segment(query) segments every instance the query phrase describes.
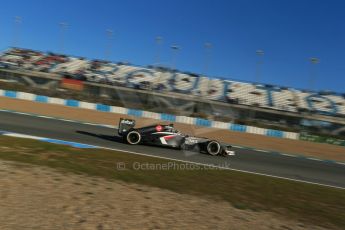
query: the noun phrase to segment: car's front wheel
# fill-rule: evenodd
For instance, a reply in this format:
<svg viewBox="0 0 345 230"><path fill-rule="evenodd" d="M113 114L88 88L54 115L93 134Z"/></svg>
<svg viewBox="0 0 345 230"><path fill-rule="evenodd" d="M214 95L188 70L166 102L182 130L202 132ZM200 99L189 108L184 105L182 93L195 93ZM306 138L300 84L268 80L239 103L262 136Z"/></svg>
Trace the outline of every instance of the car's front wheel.
<svg viewBox="0 0 345 230"><path fill-rule="evenodd" d="M135 145L139 144L141 141L141 134L137 131L134 130L129 132L128 133L126 136L126 141L128 144Z"/></svg>
<svg viewBox="0 0 345 230"><path fill-rule="evenodd" d="M207 153L214 156L219 154L221 151L221 146L219 142L215 141L212 141L208 142L208 143L206 147Z"/></svg>

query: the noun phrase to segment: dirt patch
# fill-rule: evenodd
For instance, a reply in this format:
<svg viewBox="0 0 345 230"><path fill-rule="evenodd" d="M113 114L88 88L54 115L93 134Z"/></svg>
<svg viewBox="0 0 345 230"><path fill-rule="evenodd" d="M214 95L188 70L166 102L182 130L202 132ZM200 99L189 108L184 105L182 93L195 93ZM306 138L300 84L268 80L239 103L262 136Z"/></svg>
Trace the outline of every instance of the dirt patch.
<svg viewBox="0 0 345 230"><path fill-rule="evenodd" d="M210 200L190 195L184 195L161 189L134 184L129 184L121 182L112 182L101 178L84 176L68 173L62 173L49 168L28 165L4 161L0 161L0 196L1 200L0 213L0 229L105 229L230 229L323 229L316 226L308 226L297 221L287 219L269 212L259 212L234 208L226 202Z"/></svg>
<svg viewBox="0 0 345 230"><path fill-rule="evenodd" d="M345 148L340 146L303 141L286 139L282 139L260 135L236 132L225 130L210 128L206 128L183 124L176 123L176 127L185 133L202 136L223 141L229 143L236 145L240 145L268 150L277 151L287 153L298 154L326 159L330 159L345 162ZM73 108L59 105L54 105L15 99L0 97L0 108L4 109L37 114L89 122L116 125L120 117L130 117L126 115L116 114L77 108ZM138 126L157 123L157 120L143 118L137 119L136 117Z"/></svg>

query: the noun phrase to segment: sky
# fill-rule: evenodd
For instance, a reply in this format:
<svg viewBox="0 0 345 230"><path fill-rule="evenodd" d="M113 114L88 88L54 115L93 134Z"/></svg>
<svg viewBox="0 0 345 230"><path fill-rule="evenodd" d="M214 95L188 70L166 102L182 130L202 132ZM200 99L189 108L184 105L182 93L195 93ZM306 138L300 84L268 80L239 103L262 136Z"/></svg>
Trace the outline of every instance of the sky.
<svg viewBox="0 0 345 230"><path fill-rule="evenodd" d="M91 1L87 0L61 0L57 1L47 0L23 0L9 1L3 0L0 7L0 47L2 51L11 46L16 45L20 47L44 51L63 52L70 55L96 59L105 59L109 56L110 61L127 61L133 64L145 66L157 63L157 54L159 54L161 63L167 66L174 66L180 70L222 78L253 82L257 81L263 83L305 89L345 92L345 1L341 0L182 0L128 0L124 1L110 0ZM68 26L61 35L60 22L66 22ZM309 59L314 56L321 61L313 66ZM107 36L107 29L114 31L111 42ZM256 50L263 50L265 54L259 58L256 54ZM158 36L162 37L162 43L158 46L155 39ZM16 25L15 16L21 16L21 23ZM174 53L171 45L177 45L181 48ZM205 43L212 43L211 47L205 49ZM261 59L260 68L256 63ZM111 52L107 55L110 45ZM61 49L62 37L64 42Z"/></svg>

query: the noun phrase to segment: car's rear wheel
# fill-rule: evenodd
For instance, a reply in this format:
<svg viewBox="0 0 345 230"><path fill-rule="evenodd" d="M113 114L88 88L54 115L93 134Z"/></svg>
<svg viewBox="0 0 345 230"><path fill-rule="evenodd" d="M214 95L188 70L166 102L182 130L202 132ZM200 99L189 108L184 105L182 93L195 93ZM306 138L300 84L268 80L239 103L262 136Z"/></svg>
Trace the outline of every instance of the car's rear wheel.
<svg viewBox="0 0 345 230"><path fill-rule="evenodd" d="M126 136L126 141L128 144L135 145L139 144L141 140L141 135L138 131L132 130L134 131L130 131Z"/></svg>
<svg viewBox="0 0 345 230"><path fill-rule="evenodd" d="M220 144L216 141L210 141L207 145L206 149L208 154L213 155L213 156L217 155L221 152L221 148Z"/></svg>

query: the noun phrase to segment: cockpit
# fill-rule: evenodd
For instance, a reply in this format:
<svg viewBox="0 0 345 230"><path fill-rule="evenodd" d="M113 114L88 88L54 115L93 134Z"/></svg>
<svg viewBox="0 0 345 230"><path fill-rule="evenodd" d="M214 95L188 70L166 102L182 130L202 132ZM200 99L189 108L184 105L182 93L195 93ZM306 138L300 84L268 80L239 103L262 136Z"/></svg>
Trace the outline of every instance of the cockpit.
<svg viewBox="0 0 345 230"><path fill-rule="evenodd" d="M173 124L170 124L165 126L165 131L168 132L174 133L178 133L180 132L176 129L175 129Z"/></svg>

